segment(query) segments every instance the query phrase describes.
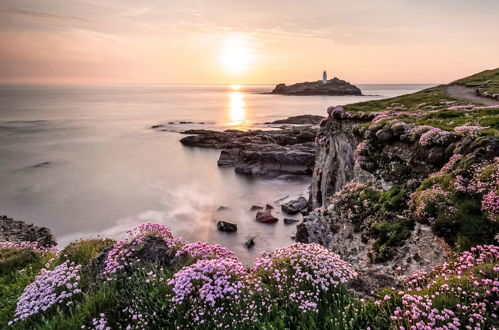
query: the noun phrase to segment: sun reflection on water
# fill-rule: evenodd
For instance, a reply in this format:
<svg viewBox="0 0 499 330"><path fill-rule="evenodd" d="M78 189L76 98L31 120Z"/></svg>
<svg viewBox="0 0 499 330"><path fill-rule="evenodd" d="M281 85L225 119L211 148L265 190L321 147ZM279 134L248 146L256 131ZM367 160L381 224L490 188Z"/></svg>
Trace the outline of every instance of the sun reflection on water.
<svg viewBox="0 0 499 330"><path fill-rule="evenodd" d="M229 94L230 99L229 108L229 115L228 113L229 121L229 125L234 126L240 126L244 124L246 118L245 104L244 97L243 93L234 91Z"/></svg>

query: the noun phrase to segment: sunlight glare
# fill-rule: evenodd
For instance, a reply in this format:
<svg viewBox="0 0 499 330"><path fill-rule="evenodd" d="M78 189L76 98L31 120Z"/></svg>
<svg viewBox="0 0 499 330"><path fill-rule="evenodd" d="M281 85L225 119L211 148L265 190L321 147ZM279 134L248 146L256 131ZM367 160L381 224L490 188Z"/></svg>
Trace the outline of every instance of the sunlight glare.
<svg viewBox="0 0 499 330"><path fill-rule="evenodd" d="M243 94L240 92L230 92L230 98L229 121L230 119L229 125L233 126L237 126L243 124L245 120L245 103Z"/></svg>
<svg viewBox="0 0 499 330"><path fill-rule="evenodd" d="M238 74L242 73L248 69L249 64L253 61L254 57L247 45L245 39L241 37L234 36L227 40L227 41L221 55L219 59L222 65L228 73L234 74Z"/></svg>

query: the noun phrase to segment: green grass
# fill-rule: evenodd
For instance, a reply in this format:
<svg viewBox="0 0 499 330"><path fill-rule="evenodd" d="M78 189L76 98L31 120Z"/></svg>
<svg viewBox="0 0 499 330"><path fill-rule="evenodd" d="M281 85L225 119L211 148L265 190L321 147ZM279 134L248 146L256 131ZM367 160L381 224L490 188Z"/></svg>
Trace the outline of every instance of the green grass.
<svg viewBox="0 0 499 330"><path fill-rule="evenodd" d="M480 87L486 92L490 94L499 94L499 68L490 70L486 70L470 76L455 81L450 84L454 85L457 84L461 84L470 87Z"/></svg>

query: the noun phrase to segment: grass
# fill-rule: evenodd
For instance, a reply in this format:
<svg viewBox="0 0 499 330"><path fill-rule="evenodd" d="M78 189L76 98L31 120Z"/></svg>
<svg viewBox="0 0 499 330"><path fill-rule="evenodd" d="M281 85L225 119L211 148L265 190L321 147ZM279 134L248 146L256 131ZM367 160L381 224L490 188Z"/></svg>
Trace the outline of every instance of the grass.
<svg viewBox="0 0 499 330"><path fill-rule="evenodd" d="M482 71L482 72L457 80L451 83L453 85L457 84L461 84L470 87L481 87L484 92L488 92L490 94L499 94L499 68L494 69Z"/></svg>

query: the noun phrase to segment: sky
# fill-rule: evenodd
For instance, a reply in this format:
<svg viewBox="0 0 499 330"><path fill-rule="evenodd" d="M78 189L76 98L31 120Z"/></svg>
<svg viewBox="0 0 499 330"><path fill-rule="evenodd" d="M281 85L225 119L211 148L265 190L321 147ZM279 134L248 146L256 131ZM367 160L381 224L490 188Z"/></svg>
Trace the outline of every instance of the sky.
<svg viewBox="0 0 499 330"><path fill-rule="evenodd" d="M143 83L194 84L251 84L308 81L321 79L323 71L354 83L445 83L479 71L499 67L499 0L347 0L182 0L1 0L0 5L0 82L68 83Z"/></svg>

